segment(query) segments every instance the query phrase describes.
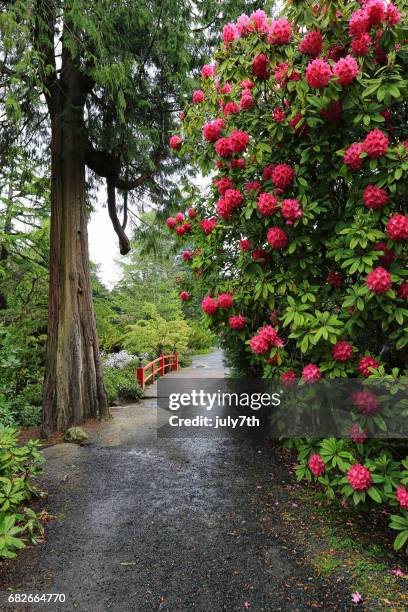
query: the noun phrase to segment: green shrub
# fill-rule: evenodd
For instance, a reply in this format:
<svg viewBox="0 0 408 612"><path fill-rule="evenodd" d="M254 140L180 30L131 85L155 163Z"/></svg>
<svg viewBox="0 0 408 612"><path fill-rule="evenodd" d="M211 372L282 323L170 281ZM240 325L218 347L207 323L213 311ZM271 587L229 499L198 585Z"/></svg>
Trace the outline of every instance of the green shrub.
<svg viewBox="0 0 408 612"><path fill-rule="evenodd" d="M39 467L43 460L38 450L38 442L33 440L22 446L18 446L18 439L19 431L11 427L0 426L0 558L10 558L15 557L18 550L24 547L27 540L35 543L42 534L43 529L38 516L33 510L24 505L34 497L40 495L34 480L39 472Z"/></svg>
<svg viewBox="0 0 408 612"><path fill-rule="evenodd" d="M188 340L188 347L194 355L196 354L208 352L215 346L217 341L216 336L212 333L204 326L201 321L188 321L190 328L190 334Z"/></svg>
<svg viewBox="0 0 408 612"><path fill-rule="evenodd" d="M122 369L111 367L104 367L104 381L109 403L111 405L120 400L139 400L143 395L142 391L135 378L135 370L137 366L137 362L131 362Z"/></svg>

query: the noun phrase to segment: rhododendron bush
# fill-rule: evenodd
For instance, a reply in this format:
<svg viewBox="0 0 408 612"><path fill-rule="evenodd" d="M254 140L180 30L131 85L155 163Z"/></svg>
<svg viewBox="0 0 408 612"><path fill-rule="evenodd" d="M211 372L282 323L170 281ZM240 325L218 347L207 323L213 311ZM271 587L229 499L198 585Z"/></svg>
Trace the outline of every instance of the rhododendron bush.
<svg viewBox="0 0 408 612"><path fill-rule="evenodd" d="M168 229L180 242L180 252L188 246L192 255L184 258L186 272L180 290L200 297L204 323L217 333L227 353L242 374L280 379L287 387L299 380L308 385L337 378L381 379L398 390L406 389L408 338L407 278L408 224L407 27L402 2L369 1L288 2L281 18L272 18L260 10L224 27L221 45L210 68L203 69L201 81L181 119L179 132L169 141L176 154L185 157L211 179L210 193L202 194L195 187L185 201L191 208L167 220ZM299 477L319 480L331 498L338 493L356 504L388 503L402 510L391 525L401 531L396 547L403 546L408 538L408 469L401 461L408 448L370 437L373 427L382 428L381 405L363 388L352 402L360 414L347 439L299 440Z"/></svg>

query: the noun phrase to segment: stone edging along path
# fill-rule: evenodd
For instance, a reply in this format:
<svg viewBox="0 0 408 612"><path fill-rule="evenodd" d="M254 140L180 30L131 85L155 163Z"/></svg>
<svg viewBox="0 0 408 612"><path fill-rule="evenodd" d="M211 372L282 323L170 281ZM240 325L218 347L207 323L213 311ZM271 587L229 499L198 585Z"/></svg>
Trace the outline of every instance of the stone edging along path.
<svg viewBox="0 0 408 612"><path fill-rule="evenodd" d="M359 589L363 596L359 609L402 610L408 607L406 580L393 576L392 569L402 558L372 547L372 541L358 540L364 532L360 525L347 524L348 516L322 500L316 490L296 483L293 476L293 455L277 444L261 444L248 440L212 439L156 439L156 401L153 397L131 405L114 408L112 420L87 429L90 443L84 446L62 443L45 449L46 463L43 480L49 494L44 507L56 518L48 523L45 543L22 551L18 559L0 563L0 591L65 593L67 602L57 609L99 612L115 611L230 612L248 609L259 611L348 610L353 609L351 594ZM220 353L195 358L191 368L179 372L176 376L211 377L224 374Z"/></svg>

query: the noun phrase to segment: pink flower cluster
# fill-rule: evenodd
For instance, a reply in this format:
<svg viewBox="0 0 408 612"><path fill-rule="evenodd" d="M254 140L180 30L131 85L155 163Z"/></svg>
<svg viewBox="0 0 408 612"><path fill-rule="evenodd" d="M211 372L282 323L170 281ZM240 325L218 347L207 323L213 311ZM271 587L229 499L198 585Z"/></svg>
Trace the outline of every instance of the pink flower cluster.
<svg viewBox="0 0 408 612"><path fill-rule="evenodd" d="M275 250L280 250L286 248L288 241L288 237L286 233L279 227L275 226L270 228L267 233L267 241L271 248Z"/></svg>
<svg viewBox="0 0 408 612"><path fill-rule="evenodd" d="M392 2L387 4L382 0L368 0L363 3L363 7L353 12L349 21L349 32L352 37L357 38L366 33L373 27L379 26L383 21L392 27L399 23L401 16L397 8Z"/></svg>
<svg viewBox="0 0 408 612"><path fill-rule="evenodd" d="M404 486L400 486L396 491L396 498L399 503L400 507L404 510L408 510L408 491Z"/></svg>
<svg viewBox="0 0 408 612"><path fill-rule="evenodd" d="M261 193L258 197L257 206L259 211L262 216L267 217L271 216L276 210L276 206L278 201L278 198L269 193Z"/></svg>
<svg viewBox="0 0 408 612"><path fill-rule="evenodd" d="M320 368L316 365L312 363L305 366L302 371L302 378L306 383L313 384L317 382L321 377L321 373Z"/></svg>
<svg viewBox="0 0 408 612"><path fill-rule="evenodd" d="M303 212L299 201L295 199L284 199L281 205L281 213L285 220L286 220L286 224L292 224L303 216Z"/></svg>
<svg viewBox="0 0 408 612"><path fill-rule="evenodd" d="M313 454L309 456L308 466L309 468L314 475L318 477L323 475L325 471L325 464L323 460L319 454Z"/></svg>
<svg viewBox="0 0 408 612"><path fill-rule="evenodd" d="M320 53L322 49L323 43L323 39L321 33L318 31L313 31L308 33L307 33L300 43L299 50L304 53L313 57L317 57Z"/></svg>
<svg viewBox="0 0 408 612"><path fill-rule="evenodd" d="M260 329L257 335L252 338L249 343L251 348L254 353L263 355L270 351L273 346L279 348L283 347L283 343L274 327L267 325Z"/></svg>
<svg viewBox="0 0 408 612"><path fill-rule="evenodd" d="M217 154L221 157L228 157L234 154L239 153L245 151L248 145L249 141L249 135L243 131L237 130L233 130L229 136L220 138L216 141L215 146L215 150Z"/></svg>
<svg viewBox="0 0 408 612"><path fill-rule="evenodd" d="M169 144L170 148L177 150L180 149L182 142L182 138L178 135L174 135L170 137Z"/></svg>
<svg viewBox="0 0 408 612"><path fill-rule="evenodd" d="M242 315L236 315L238 316L233 316L229 317L228 322L230 328L236 330L241 330L245 327L246 321L244 316Z"/></svg>
<svg viewBox="0 0 408 612"><path fill-rule="evenodd" d="M182 212L178 212L174 217L168 217L166 221L167 227L172 230L174 229L177 235L180 236L184 235L185 233L189 233L192 229L192 224L186 221L185 222L185 217ZM188 214L189 218L194 218L190 214L190 210L192 211L195 209L189 209Z"/></svg>
<svg viewBox="0 0 408 612"><path fill-rule="evenodd" d="M354 490L359 491L365 491L371 487L372 483L372 477L370 471L364 466L358 463L356 463L350 467L347 473L347 479L350 485Z"/></svg>
<svg viewBox="0 0 408 612"><path fill-rule="evenodd" d="M392 281L390 273L386 269L382 267L377 267L371 272L367 275L366 284L370 291L379 294L386 293L390 289L392 285Z"/></svg>
<svg viewBox="0 0 408 612"><path fill-rule="evenodd" d="M368 185L365 189L363 195L363 199L365 207L371 209L380 209L388 203L389 198L388 193L386 190L375 185Z"/></svg>
<svg viewBox="0 0 408 612"><path fill-rule="evenodd" d="M335 361L344 362L348 361L352 358L353 352L353 347L349 342L345 341L339 341L332 347L332 355Z"/></svg>
<svg viewBox="0 0 408 612"><path fill-rule="evenodd" d="M376 369L378 369L379 365L379 364L373 357L369 356L365 356L360 358L358 366L359 371L362 376L367 378L371 376L373 374L372 373L369 368Z"/></svg>
<svg viewBox="0 0 408 612"><path fill-rule="evenodd" d="M400 241L408 239L408 216L398 213L389 218L386 228L386 232L390 239L394 241Z"/></svg>
<svg viewBox="0 0 408 612"><path fill-rule="evenodd" d="M373 415L377 413L380 407L379 401L377 396L373 393L369 391L365 390L366 391L356 391L351 394L351 400L361 413L367 416Z"/></svg>
<svg viewBox="0 0 408 612"><path fill-rule="evenodd" d="M349 146L344 155L343 160L346 165L352 170L358 170L363 166L364 158L360 155L365 152L369 158L374 159L381 157L387 152L389 144L389 140L388 136L378 129L374 129L368 133L363 143L356 142Z"/></svg>
<svg viewBox="0 0 408 612"><path fill-rule="evenodd" d="M256 32L260 34L265 34L270 44L280 45L287 44L291 38L291 27L288 21L283 18L276 20L270 20L264 10L258 9L250 15L242 14L237 20L236 24L231 22L225 25L222 34L223 41L226 47L227 47L240 37L244 37L251 33Z"/></svg>
<svg viewBox="0 0 408 612"><path fill-rule="evenodd" d="M244 199L244 195L240 191L233 189L226 189L224 193L222 198L219 199L216 205L216 209L218 214L223 218L227 219L232 215L233 211L241 205Z"/></svg>
<svg viewBox="0 0 408 612"><path fill-rule="evenodd" d="M216 119L208 123L203 126L203 135L204 139L208 142L212 142L216 141L219 137L225 125L225 121L222 119Z"/></svg>

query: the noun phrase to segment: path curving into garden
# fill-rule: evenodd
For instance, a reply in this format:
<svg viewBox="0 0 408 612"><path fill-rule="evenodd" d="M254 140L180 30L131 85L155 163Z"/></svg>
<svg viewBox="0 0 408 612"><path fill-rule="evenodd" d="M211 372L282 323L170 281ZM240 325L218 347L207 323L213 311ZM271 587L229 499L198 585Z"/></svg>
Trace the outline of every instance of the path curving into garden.
<svg viewBox="0 0 408 612"><path fill-rule="evenodd" d="M67 603L57 609L103 612L111 611L232 612L249 606L252 611L339 610L350 609L350 593L344 586L319 578L305 557L302 545L292 540L286 524L274 509L287 502L288 489L293 481L286 464L275 448L247 440L211 439L156 439L156 399L150 398L140 403L114 409L112 421L89 430L90 444L86 446L59 444L44 450L47 460L44 479L49 495L46 508L59 518L48 523L46 542L22 552L18 561L7 562L0 580L0 589L13 588L22 592L65 592ZM176 375L198 377L221 376L225 373L220 352L194 358L192 367Z"/></svg>

